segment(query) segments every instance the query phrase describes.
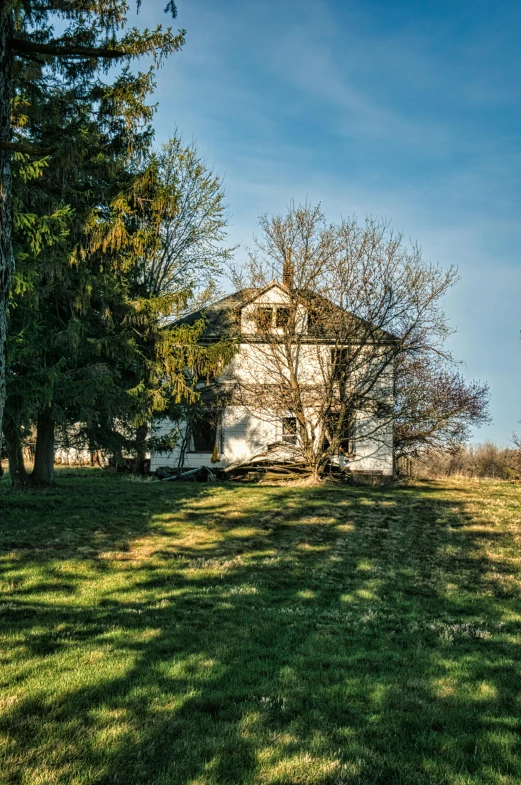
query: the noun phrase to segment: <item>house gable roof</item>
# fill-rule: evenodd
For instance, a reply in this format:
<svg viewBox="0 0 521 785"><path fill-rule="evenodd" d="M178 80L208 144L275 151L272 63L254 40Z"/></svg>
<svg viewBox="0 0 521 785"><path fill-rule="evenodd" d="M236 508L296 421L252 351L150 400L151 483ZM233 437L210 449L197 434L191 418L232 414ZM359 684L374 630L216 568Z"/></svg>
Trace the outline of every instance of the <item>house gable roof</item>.
<svg viewBox="0 0 521 785"><path fill-rule="evenodd" d="M261 298L270 291L276 288L289 298L294 297L296 293L298 298L305 306L306 302L298 294L296 290L291 290L276 279L274 279L261 289L251 289L252 295L239 306L241 309L253 303L257 300Z"/></svg>
<svg viewBox="0 0 521 785"><path fill-rule="evenodd" d="M251 295L241 303L240 308L242 308L254 302L265 294L272 289L277 288L289 296L290 294L289 290L282 284L275 279L274 279L264 287L260 289L254 288L250 289Z"/></svg>
<svg viewBox="0 0 521 785"><path fill-rule="evenodd" d="M364 320L336 305L325 297L314 292L296 289L291 291L284 285L275 279L262 288L245 288L237 291L176 321L175 324L193 324L203 318L206 323L201 337L202 341L216 341L221 339L239 337L241 330L241 310L254 302L272 289L277 288L289 296L297 297L305 306L311 309L315 306L318 310L324 310L331 314L346 315L363 325L365 330L370 329L370 325ZM310 339L327 341L335 338L333 333L327 329L328 325L323 322L311 327L307 334ZM374 328L373 340L377 340L386 343L395 342L399 339L390 333L379 328Z"/></svg>
<svg viewBox="0 0 521 785"><path fill-rule="evenodd" d="M206 323L202 336L202 340L217 340L238 335L240 330L240 321L238 317L241 307L257 295L258 290L254 288L244 288L219 300L185 316L178 320L173 324L186 324L191 325L203 318Z"/></svg>

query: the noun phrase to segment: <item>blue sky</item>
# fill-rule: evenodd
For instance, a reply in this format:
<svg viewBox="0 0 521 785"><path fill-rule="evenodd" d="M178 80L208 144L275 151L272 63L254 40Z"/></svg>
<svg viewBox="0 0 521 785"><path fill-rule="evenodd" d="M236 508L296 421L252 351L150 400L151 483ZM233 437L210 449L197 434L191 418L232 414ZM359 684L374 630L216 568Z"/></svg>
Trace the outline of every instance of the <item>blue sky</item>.
<svg viewBox="0 0 521 785"><path fill-rule="evenodd" d="M506 445L521 419L521 215L521 2L495 0L429 0L405 2L318 0L218 0L179 0L176 26L187 29L186 48L166 62L158 77L156 126L158 142L166 140L177 126L187 140L194 138L207 160L225 179L231 216L230 243L250 244L259 214L284 211L290 200L320 202L331 221L350 214L387 216L394 226L421 245L426 258L444 265L458 264L461 280L445 302L455 333L450 342L466 376L490 382L494 424L476 431L475 441L491 439ZM138 19L140 26L165 23L164 0L144 0Z"/></svg>

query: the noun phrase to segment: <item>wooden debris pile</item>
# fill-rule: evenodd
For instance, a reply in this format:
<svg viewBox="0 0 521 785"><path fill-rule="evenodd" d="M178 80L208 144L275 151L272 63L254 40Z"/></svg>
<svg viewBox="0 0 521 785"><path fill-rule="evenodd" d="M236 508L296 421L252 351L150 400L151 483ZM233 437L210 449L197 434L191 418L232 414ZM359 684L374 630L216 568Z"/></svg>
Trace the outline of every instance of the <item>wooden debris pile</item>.
<svg viewBox="0 0 521 785"><path fill-rule="evenodd" d="M166 466L157 468L155 473L159 480L164 481L170 481L175 480L195 482L215 482L217 478L216 473L209 468L205 466L188 469L181 469Z"/></svg>
<svg viewBox="0 0 521 785"><path fill-rule="evenodd" d="M277 461L265 459L246 461L238 465L232 465L220 471L221 478L238 481L257 481L263 479L269 480L306 478L311 476L311 471L303 463L290 461Z"/></svg>
<svg viewBox="0 0 521 785"><path fill-rule="evenodd" d="M303 480L312 477L312 471L305 463L297 459L281 458L268 450L226 467L220 468L205 466L181 469L167 466L159 467L156 471L156 476L162 481L214 482L218 480L232 480L238 482L254 482L264 480L270 481L283 480ZM348 484L368 484L373 485L388 481L379 471L370 472L353 470L348 466L341 467L336 463L330 461L322 475L323 479Z"/></svg>

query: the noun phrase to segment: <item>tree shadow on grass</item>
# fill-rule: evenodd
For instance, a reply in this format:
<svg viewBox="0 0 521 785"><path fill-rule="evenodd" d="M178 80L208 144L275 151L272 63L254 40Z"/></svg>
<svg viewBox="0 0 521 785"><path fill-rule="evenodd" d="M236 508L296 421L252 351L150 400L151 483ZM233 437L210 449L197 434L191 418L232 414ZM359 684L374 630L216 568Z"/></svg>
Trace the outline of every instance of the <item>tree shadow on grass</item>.
<svg viewBox="0 0 521 785"><path fill-rule="evenodd" d="M2 563L8 580L35 568L34 582L14 590L3 614L4 627L20 651L16 674L28 687L1 712L0 733L9 737L3 770L9 783L45 781L103 784L117 782L190 785L336 783L515 783L521 776L518 744L521 713L515 686L518 673L515 607L519 595L502 548L509 531L493 526L478 528L456 497L442 498L438 486L405 489L253 488L182 486L153 488L128 483L132 515L118 507L120 485L108 486L110 497L103 495L105 515L116 516L94 548L87 541L100 528L89 507L73 548L35 550L33 524L26 520L22 560L7 556ZM58 535L50 520L37 528L41 546ZM145 535L152 539L139 558L131 558ZM130 557L106 559L106 552Z"/></svg>

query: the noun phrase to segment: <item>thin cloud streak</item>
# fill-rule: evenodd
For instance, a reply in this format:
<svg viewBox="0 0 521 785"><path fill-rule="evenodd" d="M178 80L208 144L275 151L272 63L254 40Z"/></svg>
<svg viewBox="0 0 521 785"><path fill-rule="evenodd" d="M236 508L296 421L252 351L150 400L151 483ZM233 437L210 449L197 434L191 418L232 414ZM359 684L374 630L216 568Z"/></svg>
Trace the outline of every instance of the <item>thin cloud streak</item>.
<svg viewBox="0 0 521 785"><path fill-rule="evenodd" d="M518 79L521 57L517 43L521 29L521 9L507 1L454 4L448 0L390 3L379 0L364 2L267 0L261 13L256 5L235 0L223 0L217 5L205 0L178 0L180 26L188 29L186 50L170 60L158 77L158 142L166 139L177 125L188 140L194 135L201 151L227 181L231 214L230 242L250 243L259 213L283 211L291 199L321 201L331 220L353 213L389 216L393 225L421 244L426 257L445 265L458 263L462 279L446 303L456 333L451 342L469 375L491 382L495 425L477 432L477 439L489 436L506 443L521 416L521 343L518 339L521 293L519 209L521 205L521 84ZM159 9L144 3L140 21L152 26L164 21Z"/></svg>

